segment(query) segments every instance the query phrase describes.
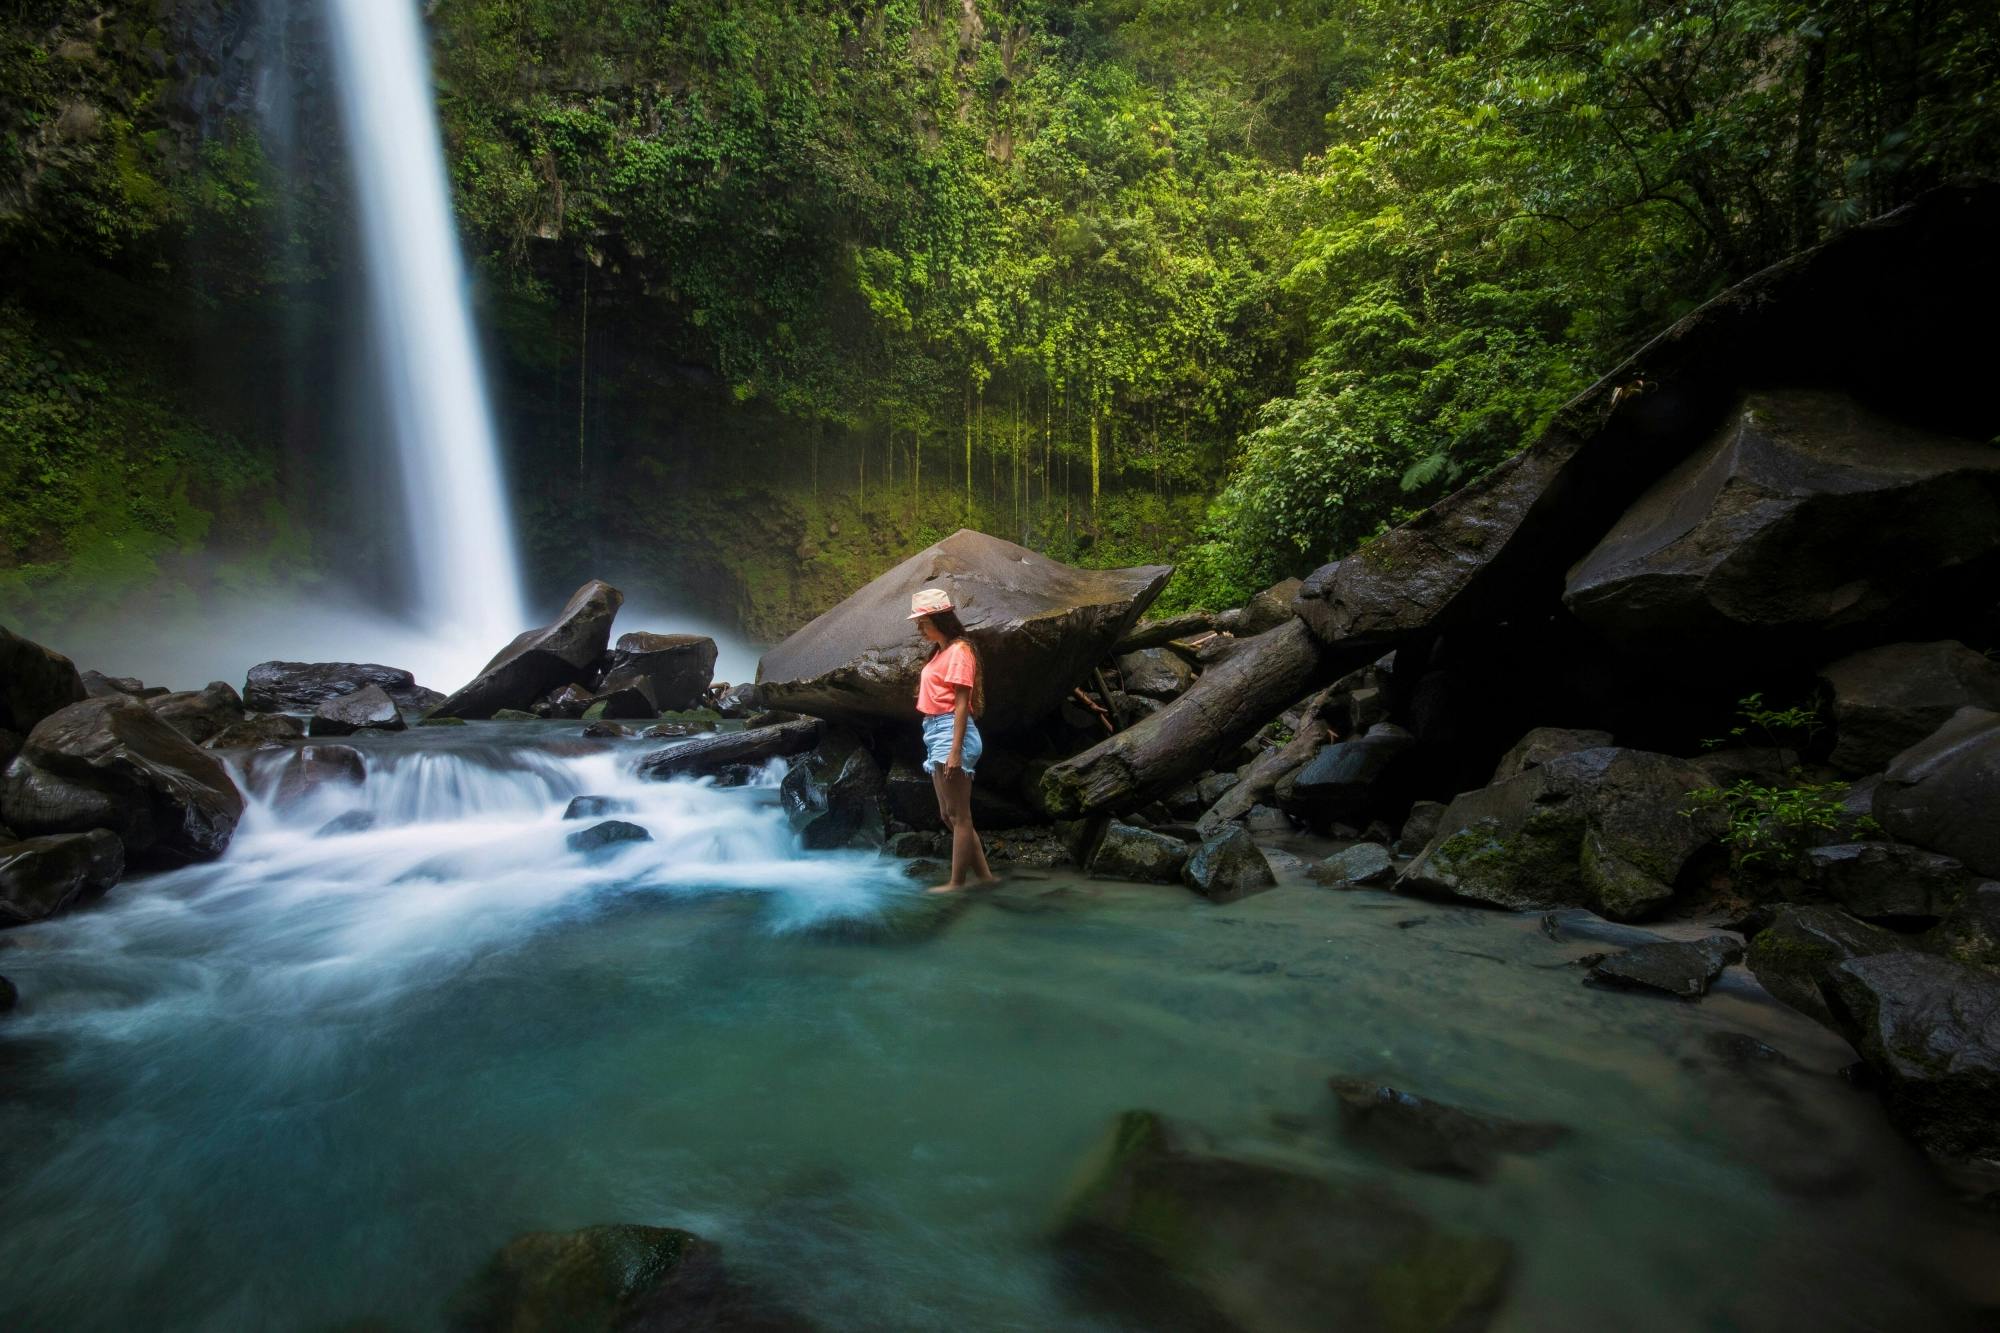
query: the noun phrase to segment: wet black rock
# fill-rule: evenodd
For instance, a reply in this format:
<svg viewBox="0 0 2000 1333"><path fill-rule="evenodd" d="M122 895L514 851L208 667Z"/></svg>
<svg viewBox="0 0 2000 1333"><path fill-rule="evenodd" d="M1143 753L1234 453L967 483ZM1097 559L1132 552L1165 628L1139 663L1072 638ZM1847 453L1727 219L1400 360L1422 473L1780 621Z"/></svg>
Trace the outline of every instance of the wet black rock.
<svg viewBox="0 0 2000 1333"><path fill-rule="evenodd" d="M1803 871L1811 891L1833 901L1858 918L1912 925L1927 925L1950 912L1972 888L1976 879L1954 858L1903 844L1873 841L1815 847L1805 853Z"/></svg>
<svg viewBox="0 0 2000 1333"><path fill-rule="evenodd" d="M1602 985L1625 989L1653 990L1688 1000L1701 998L1726 966L1743 958L1743 946L1732 936L1716 935L1693 941L1672 940L1641 945L1599 961L1589 969L1588 980Z"/></svg>
<svg viewBox="0 0 2000 1333"><path fill-rule="evenodd" d="M732 685L718 693L712 706L723 718L738 719L746 718L761 710L763 706L756 685L747 682Z"/></svg>
<svg viewBox="0 0 2000 1333"><path fill-rule="evenodd" d="M531 710L537 717L567 720L581 719L592 700L591 692L582 686L574 683L561 685L535 704Z"/></svg>
<svg viewBox="0 0 2000 1333"><path fill-rule="evenodd" d="M1820 992L1835 966L1851 958L1908 950L1908 939L1865 923L1836 908L1821 906L1780 906L1772 912L1770 923L1752 937L1746 958L1747 966L1767 991L1791 1007L1829 1026L1833 1021Z"/></svg>
<svg viewBox="0 0 2000 1333"><path fill-rule="evenodd" d="M636 767L640 776L654 780L711 775L738 765L760 765L770 760L811 751L818 738L819 722L809 720L774 726L701 736L668 745L644 757Z"/></svg>
<svg viewBox="0 0 2000 1333"><path fill-rule="evenodd" d="M298 718L279 713L248 714L242 721L231 724L202 743L204 748L212 750L253 750L284 746L303 738L305 734L305 726Z"/></svg>
<svg viewBox="0 0 2000 1333"><path fill-rule="evenodd" d="M1386 848L1373 843L1359 843L1342 851L1331 854L1312 866L1309 876L1318 882L1336 886L1386 884L1395 875L1393 859Z"/></svg>
<svg viewBox="0 0 2000 1333"><path fill-rule="evenodd" d="M19 636L0 625L0 729L26 736L45 718L64 707L87 698L84 683L69 658Z"/></svg>
<svg viewBox="0 0 2000 1333"><path fill-rule="evenodd" d="M1850 959L1834 967L1824 993L1838 1025L1866 1062L1893 1122L1933 1156L1948 1161L2000 1159L2000 976L1989 970L1922 953L1900 952Z"/></svg>
<svg viewBox="0 0 2000 1333"><path fill-rule="evenodd" d="M0 975L0 1013L5 1013L14 1009L18 1005L19 993L17 987L6 977Z"/></svg>
<svg viewBox="0 0 2000 1333"><path fill-rule="evenodd" d="M1968 707L1959 710L1932 735L1896 756L1875 791L1874 815L1893 837L1955 857L1982 876L2000 876L2000 806L2000 712Z"/></svg>
<svg viewBox="0 0 2000 1333"><path fill-rule="evenodd" d="M1255 594L1242 607L1223 612L1215 618L1215 629L1240 638L1253 637L1280 626L1297 615L1296 602L1303 580L1291 576Z"/></svg>
<svg viewBox="0 0 2000 1333"><path fill-rule="evenodd" d="M1400 803L1404 797L1403 784L1398 781L1399 761L1409 756L1418 743L1408 730L1391 723L1381 723L1359 738L1325 745L1301 770L1284 784L1281 799L1286 808L1322 832L1337 824L1364 826L1376 813Z"/></svg>
<svg viewBox="0 0 2000 1333"><path fill-rule="evenodd" d="M334 737L352 735L362 731L403 731L406 724L396 703L380 686L369 685L353 693L326 701L317 707L307 729L313 737Z"/></svg>
<svg viewBox="0 0 2000 1333"><path fill-rule="evenodd" d="M1191 849L1187 843L1169 835L1119 822L1111 822L1092 853L1086 869L1093 877L1152 883L1181 883L1181 871L1190 857Z"/></svg>
<svg viewBox="0 0 2000 1333"><path fill-rule="evenodd" d="M540 720L536 715L527 710L511 708L501 708L494 711L489 720L501 722L532 722Z"/></svg>
<svg viewBox="0 0 2000 1333"><path fill-rule="evenodd" d="M581 716L587 721L650 719L656 717L660 711L652 702L647 693L636 687L630 685L605 690L592 695Z"/></svg>
<svg viewBox="0 0 2000 1333"><path fill-rule="evenodd" d="M1066 1274L1084 1295L1136 1328L1252 1333L1320 1333L1325 1330L1399 1330L1471 1333L1486 1326L1504 1295L1513 1249L1503 1238L1444 1232L1416 1209L1383 1191L1347 1187L1277 1167L1195 1152L1153 1112L1130 1111L1120 1115L1063 1209L1053 1241Z"/></svg>
<svg viewBox="0 0 2000 1333"><path fill-rule="evenodd" d="M0 927L26 924L63 912L102 894L119 880L124 870L124 849L117 836L99 828L85 833L57 834L16 841L0 841Z"/></svg>
<svg viewBox="0 0 2000 1333"><path fill-rule="evenodd" d="M1193 668L1177 654L1163 647L1152 647L1128 653L1117 658L1116 663L1125 692L1161 701L1169 700L1183 693L1196 677Z"/></svg>
<svg viewBox="0 0 2000 1333"><path fill-rule="evenodd" d="M378 819L374 813L366 810L358 809L348 811L327 821L314 834L315 838L331 838L369 831L375 827Z"/></svg>
<svg viewBox="0 0 2000 1333"><path fill-rule="evenodd" d="M566 840L570 850L587 854L623 843L651 841L653 836L643 827L623 820L608 820L569 835Z"/></svg>
<svg viewBox="0 0 2000 1333"><path fill-rule="evenodd" d="M767 1303L728 1275L717 1246L687 1231L616 1223L565 1233L529 1233L509 1242L453 1296L445 1321L452 1333L664 1333L668 1330L702 1330L706 1333L807 1333L811 1324Z"/></svg>
<svg viewBox="0 0 2000 1333"><path fill-rule="evenodd" d="M635 737L637 733L630 727L618 722L608 721L601 718L587 722L580 731L585 738L600 739L627 739Z"/></svg>
<svg viewBox="0 0 2000 1333"><path fill-rule="evenodd" d="M1831 694L1831 713L1837 739L1829 760L1845 772L1863 774L1881 770L1900 752L1932 735L1963 706L2000 710L2000 663L1953 640L1890 644L1855 653L1829 664L1820 673Z"/></svg>
<svg viewBox="0 0 2000 1333"><path fill-rule="evenodd" d="M227 846L244 809L242 795L215 756L195 746L142 703L128 698L103 698L74 703L50 715L35 727L0 781L0 817L17 832L27 836L109 829L124 844L128 865L169 866L218 857Z"/></svg>
<svg viewBox="0 0 2000 1333"><path fill-rule="evenodd" d="M709 689L718 650L713 638L698 635L633 632L621 635L609 657L606 672L597 690L605 696L627 688L638 692L646 702L646 716L698 707Z"/></svg>
<svg viewBox="0 0 2000 1333"><path fill-rule="evenodd" d="M572 798L566 807L562 819L567 820L592 819L607 815L628 812L633 809L632 802L621 798L601 795L580 795Z"/></svg>
<svg viewBox="0 0 2000 1333"><path fill-rule="evenodd" d="M1569 1137L1571 1131L1563 1125L1541 1122L1524 1122L1471 1112L1369 1080L1336 1077L1329 1082L1339 1103L1343 1135L1395 1161L1418 1170L1479 1180L1491 1179L1503 1154L1530 1154L1543 1151Z"/></svg>
<svg viewBox="0 0 2000 1333"><path fill-rule="evenodd" d="M1418 800L1413 803L1397 836L1398 849L1406 854L1414 854L1434 837L1447 807L1445 803L1431 800Z"/></svg>
<svg viewBox="0 0 2000 1333"><path fill-rule="evenodd" d="M889 855L901 859L936 858L948 858L950 851L950 840L943 832L928 830L905 830L888 837L885 849Z"/></svg>
<svg viewBox="0 0 2000 1333"><path fill-rule="evenodd" d="M286 808L307 799L328 784L360 786L366 778L366 762L358 750L346 745L305 745L285 757L274 785L272 801L278 808Z"/></svg>
<svg viewBox="0 0 2000 1333"><path fill-rule="evenodd" d="M165 686L147 686L137 677L112 677L95 670L87 670L82 673L81 678L87 697L97 698L122 695L145 700L162 696L169 692Z"/></svg>
<svg viewBox="0 0 2000 1333"><path fill-rule="evenodd" d="M193 743L201 745L227 729L246 720L243 701L234 688L225 682L215 681L200 690L160 694L144 701L156 714Z"/></svg>
<svg viewBox="0 0 2000 1333"><path fill-rule="evenodd" d="M780 800L805 848L830 849L852 846L879 847L884 842L888 811L887 784L883 771L859 738L841 728L827 727L813 751L793 762L780 786Z"/></svg>
<svg viewBox="0 0 2000 1333"><path fill-rule="evenodd" d="M1925 937L1924 947L1964 963L2000 968L2000 882L1986 882L1975 887L1949 916Z"/></svg>
<svg viewBox="0 0 2000 1333"><path fill-rule="evenodd" d="M605 654L613 621L623 600L621 592L598 579L579 587L550 625L525 631L493 657L475 678L432 710L438 716L489 718L505 708L525 710L562 684L582 682L595 663Z"/></svg>
<svg viewBox="0 0 2000 1333"><path fill-rule="evenodd" d="M1182 871L1183 882L1215 903L1231 902L1275 887L1276 881L1268 863L1247 829L1233 824L1205 840L1189 857Z"/></svg>
<svg viewBox="0 0 2000 1333"><path fill-rule="evenodd" d="M275 660L257 664L248 672L242 694L243 705L258 712L310 712L323 703L376 685L403 707L418 712L432 707L443 698L436 692L417 685L411 672L380 664L329 662L313 663Z"/></svg>

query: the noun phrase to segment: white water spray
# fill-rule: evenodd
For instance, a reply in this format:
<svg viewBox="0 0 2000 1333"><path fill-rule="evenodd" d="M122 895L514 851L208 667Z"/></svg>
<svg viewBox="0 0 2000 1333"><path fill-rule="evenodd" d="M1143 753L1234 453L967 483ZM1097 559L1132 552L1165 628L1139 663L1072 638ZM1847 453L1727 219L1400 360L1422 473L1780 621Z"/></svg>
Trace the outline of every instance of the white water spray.
<svg viewBox="0 0 2000 1333"><path fill-rule="evenodd" d="M327 0L342 119L353 163L371 297L372 331L406 499L412 573L426 630L483 645L501 645L527 625L512 529L500 478L493 425L469 313L464 269L454 229L426 52L413 0Z"/></svg>

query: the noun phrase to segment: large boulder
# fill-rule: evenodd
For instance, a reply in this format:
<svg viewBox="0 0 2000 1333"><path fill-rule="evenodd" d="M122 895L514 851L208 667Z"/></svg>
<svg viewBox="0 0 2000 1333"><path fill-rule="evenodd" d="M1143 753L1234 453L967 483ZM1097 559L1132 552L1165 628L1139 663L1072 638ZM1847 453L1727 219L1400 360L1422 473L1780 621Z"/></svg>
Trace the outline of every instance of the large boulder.
<svg viewBox="0 0 2000 1333"><path fill-rule="evenodd" d="M1960 709L1932 735L1896 756L1874 791L1873 815L1892 836L1952 856L1983 876L2000 876L2000 770L2000 712L1968 707Z"/></svg>
<svg viewBox="0 0 2000 1333"><path fill-rule="evenodd" d="M1179 883L1190 854L1189 844L1167 834L1112 821L1091 851L1085 869L1093 877L1152 883Z"/></svg>
<svg viewBox="0 0 2000 1333"><path fill-rule="evenodd" d="M1942 584L1976 588L2000 571L2000 452L1979 443L1940 436L1877 417L1834 390L1786 390L1754 392L1719 433L1642 495L1567 576L1563 602L1583 622L1628 644L1821 634L1896 623L1914 606L1934 602Z"/></svg>
<svg viewBox="0 0 2000 1333"><path fill-rule="evenodd" d="M1836 908L1820 906L1783 906L1776 909L1769 924L1751 939L1746 965L1768 992L1788 1005L1827 1025L1833 1024L1821 992L1834 967L1848 959L1907 950L1909 941L1887 930L1864 923Z"/></svg>
<svg viewBox="0 0 2000 1333"><path fill-rule="evenodd" d="M649 716L699 707L711 683L718 650L714 639L702 635L631 632L619 637L597 691L601 697L626 689L636 689L644 696L650 708Z"/></svg>
<svg viewBox="0 0 2000 1333"><path fill-rule="evenodd" d="M158 695L144 701L156 714L193 743L203 745L225 730L244 721L245 713L243 702L234 687L223 681L213 681L201 690L175 692Z"/></svg>
<svg viewBox="0 0 2000 1333"><path fill-rule="evenodd" d="M378 686L403 708L414 712L433 708L444 696L416 684L412 672L379 664L332 662L311 663L275 660L256 664L247 674L241 700L249 710L265 712L310 712L326 701L345 696L371 685Z"/></svg>
<svg viewBox="0 0 2000 1333"><path fill-rule="evenodd" d="M124 849L116 836L102 828L83 833L59 834L16 841L0 840L0 927L26 924L59 913L106 890L118 881L124 870Z"/></svg>
<svg viewBox="0 0 2000 1333"><path fill-rule="evenodd" d="M794 762L780 785L780 799L803 846L812 849L829 849L857 845L878 847L884 842L887 817L886 780L880 766L858 738L829 727L814 750Z"/></svg>
<svg viewBox="0 0 2000 1333"><path fill-rule="evenodd" d="M1404 1091L1373 1080L1337 1077L1329 1081L1338 1103L1343 1136L1416 1170L1483 1181L1496 1174L1502 1155L1539 1153L1570 1137L1569 1128L1549 1122L1525 1122L1466 1110Z"/></svg>
<svg viewBox="0 0 2000 1333"><path fill-rule="evenodd" d="M170 692L166 686L147 686L138 677L113 677L93 669L84 671L81 678L87 697L106 697L116 695L124 695L144 700L158 697Z"/></svg>
<svg viewBox="0 0 2000 1333"><path fill-rule="evenodd" d="M1836 1021L1871 1069L1892 1121L1929 1153L1946 1161L2000 1159L2000 978L1994 972L1922 953L1897 952L1850 959L1835 966L1823 992Z"/></svg>
<svg viewBox="0 0 2000 1333"><path fill-rule="evenodd" d="M1054 1242L1069 1277L1091 1298L1112 1308L1123 1327L1264 1333L1320 1333L1328 1329L1418 1333L1469 1333L1487 1326L1504 1293L1513 1253L1505 1239L1443 1231L1410 1205L1378 1189L1345 1186L1275 1166L1195 1152L1183 1143L1186 1136L1149 1111L1120 1114L1062 1209Z"/></svg>
<svg viewBox="0 0 2000 1333"><path fill-rule="evenodd" d="M202 743L204 748L212 750L247 749L262 749L284 746L305 736L305 726L295 717L280 713L252 713L239 722L231 724Z"/></svg>
<svg viewBox="0 0 2000 1333"><path fill-rule="evenodd" d="M353 693L325 701L315 709L309 725L309 734L314 737L347 736L363 731L403 731L406 724L396 703L379 685L369 685Z"/></svg>
<svg viewBox="0 0 2000 1333"><path fill-rule="evenodd" d="M1537 727L1528 732L1501 758L1488 784L1501 782L1563 755L1613 745L1613 737L1609 732L1553 727Z"/></svg>
<svg viewBox="0 0 2000 1333"><path fill-rule="evenodd" d="M908 618L911 594L931 585L947 589L980 655L985 677L986 709L981 726L993 734L1026 727L1055 710L1138 618L1173 572L1167 565L1097 571L1071 567L1001 539L965 528L891 569L775 647L759 662L758 697L767 707L866 725L912 718L918 675L930 650Z"/></svg>
<svg viewBox="0 0 2000 1333"><path fill-rule="evenodd" d="M214 859L227 847L244 807L242 796L222 764L210 753L195 746L142 703L128 698L102 698L73 703L37 724L0 782L0 817L18 832L30 835L110 830L122 840L130 864L150 866Z"/></svg>
<svg viewBox="0 0 2000 1333"><path fill-rule="evenodd" d="M1897 843L1869 841L1828 845L1809 849L1802 858L1803 894L1828 898L1858 918L1910 926L1926 925L1948 914L1971 890L1976 880L1952 857Z"/></svg>
<svg viewBox="0 0 2000 1333"><path fill-rule="evenodd" d="M448 697L433 710L433 716L485 719L502 709L526 710L559 685L582 682L609 645L611 625L624 599L621 592L600 580L593 580L576 591L553 622L544 627L524 631L494 657L473 680Z"/></svg>
<svg viewBox="0 0 2000 1333"><path fill-rule="evenodd" d="M1361 827L1400 803L1403 796L1396 777L1418 742L1407 730L1392 723L1378 723L1362 737L1326 745L1297 772L1278 784L1276 792L1280 807L1323 831L1336 822Z"/></svg>
<svg viewBox="0 0 2000 1333"><path fill-rule="evenodd" d="M1831 696L1831 711L1836 737L1830 761L1850 774L1881 771L1895 755L1933 734L1963 706L2000 710L2000 664L1954 640L1890 644L1852 654L1826 666L1819 672Z"/></svg>
<svg viewBox="0 0 2000 1333"><path fill-rule="evenodd" d="M87 697L83 682L71 659L17 635L0 625L0 730L25 736L47 715Z"/></svg>
<svg viewBox="0 0 2000 1333"><path fill-rule="evenodd" d="M1215 618L1215 628L1238 637L1252 637L1277 627L1297 614L1295 603L1304 581L1292 576L1253 595L1243 607L1224 612Z"/></svg>
<svg viewBox="0 0 2000 1333"><path fill-rule="evenodd" d="M1743 958L1744 948L1734 936L1716 934L1697 940L1666 940L1638 945L1594 962L1588 970L1587 981L1612 988L1658 992L1686 1000L1699 999L1727 966Z"/></svg>
<svg viewBox="0 0 2000 1333"><path fill-rule="evenodd" d="M1763 384L1824 384L1872 401L1908 401L1948 431L1986 439L1996 428L1983 345L1934 315L1935 293L1950 290L1973 305L2000 294L2000 251L1990 241L2000 217L2000 186L1984 182L1946 188L1777 264L1726 290L1668 329L1562 409L1539 439L1477 480L1307 579L1296 602L1300 614L1325 643L1358 640L1391 645L1413 634L1555 611L1549 591L1602 536L1610 520L1697 447L1748 387Z"/></svg>
<svg viewBox="0 0 2000 1333"><path fill-rule="evenodd" d="M1688 862L1719 839L1722 819L1713 811L1688 811L1687 794L1708 784L1706 776L1683 759L1620 747L1604 747L1558 756L1509 780L1456 797L1439 820L1437 832L1400 876L1398 887L1521 909L1582 904L1614 920L1634 920L1666 907Z"/></svg>

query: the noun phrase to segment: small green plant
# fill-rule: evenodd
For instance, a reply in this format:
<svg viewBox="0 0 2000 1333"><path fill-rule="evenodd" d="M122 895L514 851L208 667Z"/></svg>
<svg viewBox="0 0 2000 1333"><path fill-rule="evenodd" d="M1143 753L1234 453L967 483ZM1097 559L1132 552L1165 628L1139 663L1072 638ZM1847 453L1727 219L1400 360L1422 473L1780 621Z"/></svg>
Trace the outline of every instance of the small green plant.
<svg viewBox="0 0 2000 1333"><path fill-rule="evenodd" d="M1790 786L1767 786L1752 778L1743 778L1727 787L1707 787L1689 791L1682 814L1690 819L1706 811L1721 811L1726 826L1721 839L1737 866L1792 863L1811 847L1824 844L1828 836L1871 836L1882 831L1871 815L1851 816L1842 804L1851 787L1846 783L1796 783Z"/></svg>
<svg viewBox="0 0 2000 1333"><path fill-rule="evenodd" d="M1781 709L1766 707L1761 691L1739 699L1736 713L1737 723L1725 736L1708 738L1702 742L1703 749L1712 750L1734 742L1760 745L1781 751L1797 751L1809 745L1824 724L1816 699L1803 706Z"/></svg>

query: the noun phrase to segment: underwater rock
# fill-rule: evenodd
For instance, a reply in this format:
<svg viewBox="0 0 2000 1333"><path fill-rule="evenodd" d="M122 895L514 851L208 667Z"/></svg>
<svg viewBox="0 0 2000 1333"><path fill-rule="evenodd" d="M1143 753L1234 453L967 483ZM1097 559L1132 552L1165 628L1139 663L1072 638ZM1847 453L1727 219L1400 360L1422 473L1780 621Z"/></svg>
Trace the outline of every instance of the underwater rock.
<svg viewBox="0 0 2000 1333"><path fill-rule="evenodd" d="M1503 1238L1445 1232L1410 1205L1380 1190L1353 1188L1267 1165L1196 1153L1154 1113L1129 1110L1118 1117L1062 1210L1053 1241L1066 1275L1082 1294L1138 1328L1247 1333L1323 1333L1328 1329L1468 1333L1486 1327L1504 1295L1513 1249Z"/></svg>
<svg viewBox="0 0 2000 1333"><path fill-rule="evenodd" d="M1780 906L1772 913L1769 925L1752 936L1746 958L1747 966L1767 991L1787 1005L1830 1027L1834 1022L1820 993L1834 966L1850 958L1901 951L1911 947L1905 938L1858 920L1837 908L1818 906Z"/></svg>
<svg viewBox="0 0 2000 1333"><path fill-rule="evenodd" d="M576 590L555 620L545 627L524 631L493 657L474 679L437 705L432 715L488 719L504 708L525 710L561 684L582 682L594 663L606 653L612 623L624 599L621 592L600 580L593 580Z"/></svg>
<svg viewBox="0 0 2000 1333"><path fill-rule="evenodd" d="M1025 728L1047 716L1082 682L1149 604L1172 572L1167 566L1104 570L1078 569L984 533L962 529L878 577L766 653L758 666L757 689L764 706L868 726L908 721L928 646L907 618L911 595L927 586L947 589L978 653L985 673L987 729Z"/></svg>
<svg viewBox="0 0 2000 1333"><path fill-rule="evenodd" d="M442 694L417 685L411 672L378 664L330 662L312 663L274 660L258 664L248 671L241 697L246 708L261 712L310 712L327 701L349 695L368 686L378 686L403 708L421 712L442 701Z"/></svg>
<svg viewBox="0 0 2000 1333"><path fill-rule="evenodd" d="M1846 773L1866 773L1881 770L1899 753L1936 732L1960 707L1971 706L2000 711L2000 664L1956 641L1889 644L1849 655L1824 667L1820 673L1831 694L1831 713L1836 739L1829 761Z"/></svg>
<svg viewBox="0 0 2000 1333"><path fill-rule="evenodd" d="M342 836L368 831L374 828L378 817L372 812L361 808L348 811L329 820L315 832L314 838L326 838Z"/></svg>
<svg viewBox="0 0 2000 1333"><path fill-rule="evenodd" d="M562 819L569 820L596 818L606 815L631 811L633 807L631 802L622 798L600 795L579 795L572 798L566 807Z"/></svg>
<svg viewBox="0 0 2000 1333"><path fill-rule="evenodd" d="M0 841L0 927L22 925L58 914L103 893L120 879L124 871L125 850L117 837L104 829L87 832L49 835L17 841Z"/></svg>
<svg viewBox="0 0 2000 1333"><path fill-rule="evenodd" d="M1743 957L1743 946L1732 936L1716 935L1693 941L1671 940L1640 945L1592 964L1587 979L1598 984L1623 989L1655 990L1687 1000L1699 999L1725 968Z"/></svg>
<svg viewBox="0 0 2000 1333"><path fill-rule="evenodd" d="M1192 852L1188 844L1172 836L1114 821L1108 825L1090 857L1086 870L1094 877L1149 883L1180 883L1182 870Z"/></svg>
<svg viewBox="0 0 2000 1333"><path fill-rule="evenodd" d="M1309 874L1317 882L1337 886L1385 883L1394 878L1394 862L1387 848L1373 843L1359 843L1342 851L1329 855L1311 867Z"/></svg>
<svg viewBox="0 0 2000 1333"><path fill-rule="evenodd" d="M306 728L297 718L281 713L254 713L223 729L201 744L208 750L240 749L245 750L270 748L284 745L304 737Z"/></svg>
<svg viewBox="0 0 2000 1333"><path fill-rule="evenodd" d="M1968 707L1959 710L1933 734L1895 757L1875 791L1873 815L1893 837L1954 857L1982 876L2000 876L2000 773L2000 712Z"/></svg>
<svg viewBox="0 0 2000 1333"><path fill-rule="evenodd" d="M379 685L368 685L353 693L324 702L317 707L307 729L312 737L344 736L363 731L403 731L406 725L397 704Z"/></svg>
<svg viewBox="0 0 2000 1333"><path fill-rule="evenodd" d="M571 851L588 854L623 843L651 841L653 836L643 826L620 820L606 820L589 828L569 834L566 841Z"/></svg>
<svg viewBox="0 0 2000 1333"><path fill-rule="evenodd" d="M666 746L645 756L635 767L639 776L653 780L712 775L742 765L755 765L811 750L817 741L820 724L813 719L767 727L700 736Z"/></svg>
<svg viewBox="0 0 2000 1333"><path fill-rule="evenodd" d="M1219 903L1231 902L1275 887L1276 880L1267 861L1248 830L1239 825L1231 825L1205 840L1188 858L1182 870L1183 882L1212 901Z"/></svg>
<svg viewBox="0 0 2000 1333"><path fill-rule="evenodd" d="M46 717L87 697L84 683L70 659L18 635L0 625L0 729L27 735Z"/></svg>
<svg viewBox="0 0 2000 1333"><path fill-rule="evenodd" d="M455 1333L664 1333L668 1330L701 1330L714 1333L806 1333L813 1325L765 1302L727 1275L717 1246L690 1232L669 1228L613 1223L565 1233L531 1233L514 1238L453 1296L445 1325Z"/></svg>
<svg viewBox="0 0 2000 1333"><path fill-rule="evenodd" d="M714 639L702 635L632 632L621 635L610 655L607 670L597 690L604 697L625 689L637 690L646 701L646 717L698 707L709 689L718 650Z"/></svg>
<svg viewBox="0 0 2000 1333"><path fill-rule="evenodd" d="M1531 1154L1545 1150L1571 1135L1567 1126L1543 1122L1523 1122L1473 1113L1370 1080L1336 1077L1329 1081L1339 1103L1343 1135L1413 1169L1483 1181L1492 1178L1503 1154Z"/></svg>
<svg viewBox="0 0 2000 1333"><path fill-rule="evenodd" d="M213 859L227 847L244 809L243 797L214 755L195 746L142 703L128 698L85 699L61 709L39 722L0 781L0 816L23 836L109 829L123 843L128 866L156 867Z"/></svg>

